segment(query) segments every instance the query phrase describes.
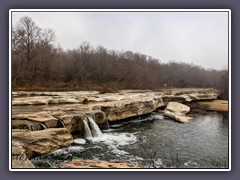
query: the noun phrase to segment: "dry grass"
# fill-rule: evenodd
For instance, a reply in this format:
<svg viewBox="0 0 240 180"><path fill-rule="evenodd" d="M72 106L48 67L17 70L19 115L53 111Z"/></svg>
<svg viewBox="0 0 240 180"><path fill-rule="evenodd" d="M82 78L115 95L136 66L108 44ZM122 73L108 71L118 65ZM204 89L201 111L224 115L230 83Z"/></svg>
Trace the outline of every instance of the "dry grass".
<svg viewBox="0 0 240 180"><path fill-rule="evenodd" d="M53 92L60 91L98 91L101 93L114 93L118 91L119 87L118 87L114 84L110 83L99 85L94 84L90 83L86 84L82 84L74 82L68 83L64 83L48 82L50 83L40 84L36 83L31 85L17 86L12 86L12 90L15 91L38 91L42 92L47 91L55 91Z"/></svg>

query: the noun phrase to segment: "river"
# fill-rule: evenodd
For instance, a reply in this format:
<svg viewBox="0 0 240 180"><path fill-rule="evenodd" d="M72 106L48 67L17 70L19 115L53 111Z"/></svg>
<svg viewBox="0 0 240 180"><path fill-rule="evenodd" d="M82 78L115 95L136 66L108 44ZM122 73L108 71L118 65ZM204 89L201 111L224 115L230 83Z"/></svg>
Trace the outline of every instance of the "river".
<svg viewBox="0 0 240 180"><path fill-rule="evenodd" d="M31 159L32 163L38 168L58 168L60 162L68 161L72 159L115 160L126 160L142 164L146 168L224 168L228 168L228 160L229 154L228 150L229 144L228 140L229 132L228 115L225 113L210 112L203 114L193 114L193 119L186 123L180 123L162 115L161 113L157 113L153 112L146 116L133 119L130 121L124 121L110 126L109 130L103 130L103 136L90 139L83 145L74 144L68 147L57 150L49 154Z"/></svg>

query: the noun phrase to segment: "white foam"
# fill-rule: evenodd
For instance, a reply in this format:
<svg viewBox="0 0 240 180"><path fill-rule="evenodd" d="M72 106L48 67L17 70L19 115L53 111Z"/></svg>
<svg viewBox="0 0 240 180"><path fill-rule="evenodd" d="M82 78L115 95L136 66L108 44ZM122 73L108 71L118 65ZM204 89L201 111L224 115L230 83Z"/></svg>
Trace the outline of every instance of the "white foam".
<svg viewBox="0 0 240 180"><path fill-rule="evenodd" d="M137 141L137 137L135 135L128 133L106 133L101 136L97 137L92 137L94 138L88 139L93 143L100 143L107 145L113 145L117 147L119 146L123 146L135 143Z"/></svg>
<svg viewBox="0 0 240 180"><path fill-rule="evenodd" d="M189 167L190 165L190 167L195 166L197 167L197 163L196 162L188 161L184 163L184 167L185 166Z"/></svg>
<svg viewBox="0 0 240 180"><path fill-rule="evenodd" d="M113 148L111 152L114 154L121 155L125 155L129 154L129 153L123 150L120 150L116 148L114 148L114 150Z"/></svg>
<svg viewBox="0 0 240 180"><path fill-rule="evenodd" d="M81 146L70 146L70 148L69 146L67 150L70 151L80 151L85 150L85 148Z"/></svg>
<svg viewBox="0 0 240 180"><path fill-rule="evenodd" d="M54 154L59 154L63 153L63 150L61 149L59 149L52 152Z"/></svg>

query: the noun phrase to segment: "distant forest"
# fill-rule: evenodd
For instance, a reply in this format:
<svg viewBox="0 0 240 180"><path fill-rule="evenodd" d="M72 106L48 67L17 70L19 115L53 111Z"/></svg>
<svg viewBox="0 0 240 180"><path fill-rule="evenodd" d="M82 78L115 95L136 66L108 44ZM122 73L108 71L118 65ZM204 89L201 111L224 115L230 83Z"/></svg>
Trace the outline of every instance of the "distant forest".
<svg viewBox="0 0 240 180"><path fill-rule="evenodd" d="M12 82L13 90L92 90L113 91L119 89L148 89L175 88L196 87L207 88L228 89L228 70L220 70L206 69L200 66L183 62L179 63L176 62L162 63L159 60L147 55L130 51L118 51L106 49L102 46L94 47L87 42L83 42L76 49L68 50L64 50L59 47L55 47L53 43L56 39L55 32L51 29L41 29L29 16L25 16L20 19L16 25L12 26Z"/></svg>

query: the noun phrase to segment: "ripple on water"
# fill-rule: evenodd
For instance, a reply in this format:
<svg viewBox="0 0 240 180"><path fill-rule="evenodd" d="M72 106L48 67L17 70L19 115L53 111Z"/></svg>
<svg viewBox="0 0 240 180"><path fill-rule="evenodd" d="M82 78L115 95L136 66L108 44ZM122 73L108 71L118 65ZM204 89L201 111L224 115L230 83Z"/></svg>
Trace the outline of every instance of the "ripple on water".
<svg viewBox="0 0 240 180"><path fill-rule="evenodd" d="M154 162L156 167L163 167L162 163L167 161L171 163L172 157L175 158L177 153L181 163L180 168L196 168L223 167L228 158L225 159L221 158L228 155L228 124L222 122L222 118L221 114L215 113L210 113L206 115L198 115L187 123L179 123L161 115L153 120L148 123L138 119L133 122L116 129L112 129L104 132L102 136L89 139L82 145L74 145L60 149L48 155L49 159L49 162L55 166L60 162L66 160L68 154L71 154L73 159L91 159L110 160L115 159L119 160L144 161L145 154L157 153ZM58 161L55 159L61 159Z"/></svg>

